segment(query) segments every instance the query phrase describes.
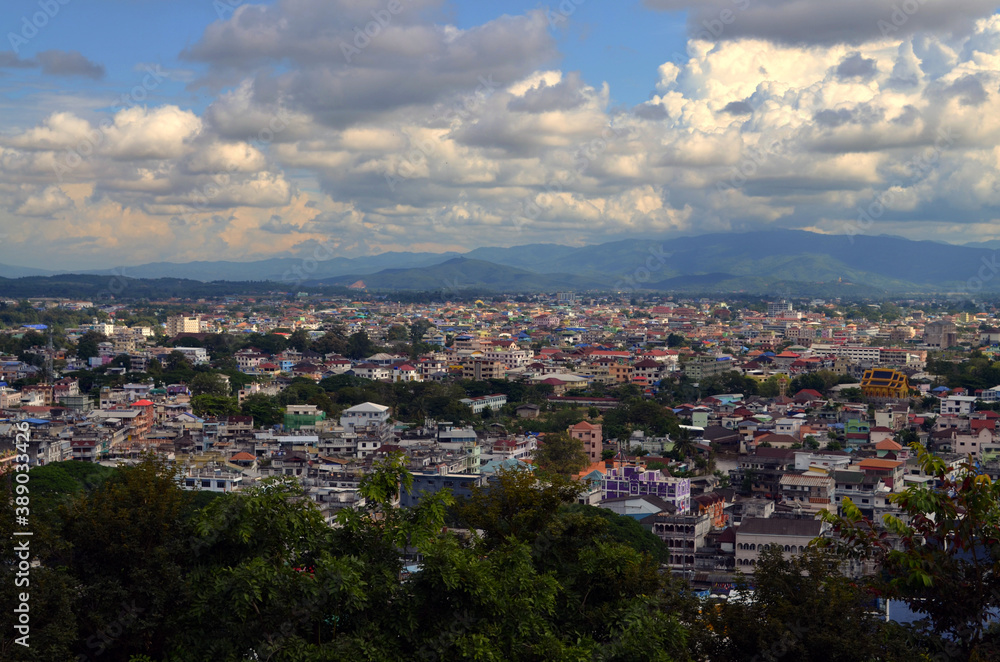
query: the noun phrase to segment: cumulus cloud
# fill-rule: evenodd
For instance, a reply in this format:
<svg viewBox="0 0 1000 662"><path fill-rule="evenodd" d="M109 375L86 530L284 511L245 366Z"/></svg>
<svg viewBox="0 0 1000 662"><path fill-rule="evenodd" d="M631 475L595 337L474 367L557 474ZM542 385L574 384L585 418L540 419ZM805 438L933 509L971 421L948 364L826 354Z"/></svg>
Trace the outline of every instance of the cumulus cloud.
<svg viewBox="0 0 1000 662"><path fill-rule="evenodd" d="M93 254L113 249L83 239L113 234L116 250L132 245L179 259L237 259L313 247L333 236L341 253L395 250L456 250L479 245L561 241L597 242L616 236L788 226L839 232L873 201L885 202L879 222L887 233L909 222L913 232L932 234L947 226L949 240L1000 215L1000 112L1000 17L979 18L971 3L957 3L956 16L932 27L916 28L941 13L928 2L897 31L848 39L834 38L860 19L836 14L856 0L834 3L834 10L809 2L820 18L802 15L798 1L658 3L663 9L685 9L697 19L729 7L735 14L719 36L690 38L687 55L655 68L656 94L631 108L615 106L611 86L553 66L554 43L540 12L505 17L464 29L427 19L440 2L416 0L381 24L358 53L343 50L385 5L372 1L279 0L271 5L242 5L226 19L213 23L184 55L206 73L194 86L215 93L203 111L159 104L94 115L80 111L53 113L33 126L0 134L0 219L27 232L33 218L74 219L66 232ZM829 20L816 34L796 38L760 21L779 9L804 26ZM889 6L877 0L861 12L869 18ZM145 236L133 227L116 232L124 222L150 228Z"/></svg>
<svg viewBox="0 0 1000 662"><path fill-rule="evenodd" d="M57 186L49 186L42 190L31 194L25 199L15 212L20 215L34 217L47 217L59 211L73 207L73 201Z"/></svg>

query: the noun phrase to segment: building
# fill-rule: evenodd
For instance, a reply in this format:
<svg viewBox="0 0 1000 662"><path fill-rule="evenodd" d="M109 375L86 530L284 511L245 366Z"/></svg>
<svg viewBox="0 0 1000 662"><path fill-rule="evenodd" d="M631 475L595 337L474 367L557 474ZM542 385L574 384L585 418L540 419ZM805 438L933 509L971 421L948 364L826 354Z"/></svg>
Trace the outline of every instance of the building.
<svg viewBox="0 0 1000 662"><path fill-rule="evenodd" d="M507 396L504 394L492 394L490 395L459 399L459 402L470 407L475 414L480 414L483 410L488 408L494 411L497 411L507 404Z"/></svg>
<svg viewBox="0 0 1000 662"><path fill-rule="evenodd" d="M955 324L948 321L940 320L926 324L924 331L924 340L925 344L931 347L942 348L954 347L957 343L957 328Z"/></svg>
<svg viewBox="0 0 1000 662"><path fill-rule="evenodd" d="M488 478L484 474L472 474L450 473L442 466L441 470L412 472L413 481L409 489L402 489L400 496L400 505L405 508L414 507L419 504L421 498L448 489L455 498L471 497L475 487L486 487Z"/></svg>
<svg viewBox="0 0 1000 662"><path fill-rule="evenodd" d="M583 442L584 450L586 452L591 463L600 462L603 447L602 428L601 424L592 424L583 420L581 422L569 427L567 431L570 436Z"/></svg>
<svg viewBox="0 0 1000 662"><path fill-rule="evenodd" d="M372 425L383 425L389 422L390 414L389 407L369 402L367 402L351 407L343 411L340 418L340 425L348 430L361 427L368 427Z"/></svg>
<svg viewBox="0 0 1000 662"><path fill-rule="evenodd" d="M611 499L620 497L650 495L659 498L672 506L676 513L685 513L689 510L691 494L690 479L672 477L661 471L647 470L641 466L626 466L619 468L611 468L603 481L602 491L605 499Z"/></svg>
<svg viewBox="0 0 1000 662"><path fill-rule="evenodd" d="M695 357L682 364L682 370L685 376L694 381L699 381L705 378L720 374L734 369L732 361L716 359L715 357Z"/></svg>
<svg viewBox="0 0 1000 662"><path fill-rule="evenodd" d="M197 316L189 316L179 315L177 316L168 316L166 324L166 333L170 338L182 333L200 333L200 318Z"/></svg>
<svg viewBox="0 0 1000 662"><path fill-rule="evenodd" d="M746 518L736 531L736 568L742 572L752 574L762 551L775 544L781 550L784 558L789 559L804 552L810 542L821 535L826 527L824 521L813 519L774 518L766 519L758 518Z"/></svg>
<svg viewBox="0 0 1000 662"><path fill-rule="evenodd" d="M865 371L861 381L861 390L866 399L883 402L908 399L910 392L910 388L906 374L896 370L876 368Z"/></svg>
<svg viewBox="0 0 1000 662"><path fill-rule="evenodd" d="M942 415L948 415L967 416L972 413L976 397L970 396L953 395L942 399L941 398L939 412Z"/></svg>
<svg viewBox="0 0 1000 662"><path fill-rule="evenodd" d="M687 514L674 514L667 512L661 512L644 519L643 524L651 524L653 534L659 537L670 550L670 558L668 564L673 569L694 571L696 551L705 546L706 538L712 528L712 519L706 512Z"/></svg>
<svg viewBox="0 0 1000 662"><path fill-rule="evenodd" d="M463 379L471 379L477 381L485 381L491 379L505 379L506 367L501 361L495 360L487 360L475 359L463 365L462 376Z"/></svg>
<svg viewBox="0 0 1000 662"><path fill-rule="evenodd" d="M305 427L310 428L315 428L318 421L325 420L326 416L325 411L319 410L317 406L305 404L306 405L287 405L284 417L284 425L287 430L298 430Z"/></svg>
<svg viewBox="0 0 1000 662"><path fill-rule="evenodd" d="M782 300L777 302L769 302L767 305L767 313L768 317L782 317L793 312L793 305L790 303Z"/></svg>
<svg viewBox="0 0 1000 662"><path fill-rule="evenodd" d="M780 478L781 499L784 504L803 510L813 512L824 510L835 511L835 479L831 475L806 474L785 474Z"/></svg>

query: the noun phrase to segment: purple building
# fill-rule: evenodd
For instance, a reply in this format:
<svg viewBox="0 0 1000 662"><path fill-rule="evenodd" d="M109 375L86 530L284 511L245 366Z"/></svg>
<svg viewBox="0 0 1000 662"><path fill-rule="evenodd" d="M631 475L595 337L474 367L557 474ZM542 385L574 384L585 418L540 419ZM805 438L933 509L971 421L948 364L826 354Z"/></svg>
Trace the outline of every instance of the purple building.
<svg viewBox="0 0 1000 662"><path fill-rule="evenodd" d="M661 471L648 470L642 471L639 467L627 466L626 467L609 469L603 483L603 498L608 499L621 497L650 495L658 497L674 506L678 514L687 513L690 507L690 479L673 477L665 474Z"/></svg>

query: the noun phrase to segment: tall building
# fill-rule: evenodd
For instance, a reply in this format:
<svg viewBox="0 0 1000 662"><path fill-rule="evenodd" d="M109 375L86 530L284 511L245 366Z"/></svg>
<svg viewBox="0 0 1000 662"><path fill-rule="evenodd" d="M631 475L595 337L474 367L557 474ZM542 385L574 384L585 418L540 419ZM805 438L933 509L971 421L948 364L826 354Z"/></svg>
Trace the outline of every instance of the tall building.
<svg viewBox="0 0 1000 662"><path fill-rule="evenodd" d="M783 316L784 314L793 312L793 307L791 303L782 300L778 302L769 302L767 306L767 313L769 317L774 317Z"/></svg>
<svg viewBox="0 0 1000 662"><path fill-rule="evenodd" d="M599 462L601 459L601 455L603 447L602 432L602 426L599 424L592 424L586 421L582 421L568 428L568 432L570 436L583 442L585 452L586 452L591 463Z"/></svg>
<svg viewBox="0 0 1000 662"><path fill-rule="evenodd" d="M950 321L940 320L926 324L924 331L924 340L927 345L933 347L946 348L951 347L957 344L957 328L955 324Z"/></svg>
<svg viewBox="0 0 1000 662"><path fill-rule="evenodd" d="M166 332L168 336L172 337L182 333L199 333L200 329L200 318L196 316L189 316L180 315L176 316L168 316L166 324Z"/></svg>

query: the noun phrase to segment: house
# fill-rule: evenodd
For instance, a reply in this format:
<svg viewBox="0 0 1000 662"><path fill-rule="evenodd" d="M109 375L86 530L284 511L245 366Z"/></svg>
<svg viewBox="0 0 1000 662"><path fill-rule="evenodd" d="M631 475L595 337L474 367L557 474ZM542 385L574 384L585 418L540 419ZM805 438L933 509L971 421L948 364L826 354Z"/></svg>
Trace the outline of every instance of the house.
<svg viewBox="0 0 1000 662"><path fill-rule="evenodd" d="M538 405L530 404L523 404L518 406L515 410L516 413L519 418L528 418L533 419L538 417L540 409Z"/></svg>
<svg viewBox="0 0 1000 662"><path fill-rule="evenodd" d="M670 476L661 471L645 470L644 465L610 468L603 484L603 493L606 500L620 497L649 495L658 497L668 503L679 513L686 513L690 507L690 479Z"/></svg>
<svg viewBox="0 0 1000 662"><path fill-rule="evenodd" d="M940 415L946 415L967 416L972 413L976 397L972 396L954 395L950 395L941 399L939 411Z"/></svg>
<svg viewBox="0 0 1000 662"><path fill-rule="evenodd" d="M570 437L581 441L591 463L600 461L603 448L602 427L600 424L593 424L586 421L581 422L569 427L567 431Z"/></svg>
<svg viewBox="0 0 1000 662"><path fill-rule="evenodd" d="M708 515L712 528L724 528L727 523L727 517L725 512L726 500L722 495L716 492L709 492L693 497L691 507L693 512L696 511L700 515Z"/></svg>
<svg viewBox="0 0 1000 662"><path fill-rule="evenodd" d="M799 509L817 513L822 510L832 510L835 503L835 481L833 477L828 475L813 475L808 474L785 474L780 478L781 499L782 503Z"/></svg>
<svg viewBox="0 0 1000 662"><path fill-rule="evenodd" d="M665 511L648 516L640 521L645 526L650 526L652 533L660 538L669 549L670 553L668 564L672 569L681 570L685 569L694 570L697 550L705 546L706 538L712 529L712 517L706 512L693 512L689 514L678 514Z"/></svg>
<svg viewBox="0 0 1000 662"><path fill-rule="evenodd" d="M400 494L400 507L408 508L417 506L423 497L434 494L444 489L448 489L455 498L472 497L473 489L485 487L488 479L487 475L476 474L448 473L446 465L442 465L432 471L418 471L412 472L412 485L407 489L403 489Z"/></svg>
<svg viewBox="0 0 1000 662"><path fill-rule="evenodd" d="M736 530L736 568L742 572L752 574L762 551L771 546L777 546L782 552L784 558L789 559L802 553L812 540L822 535L826 527L824 521L812 519L773 518L746 518Z"/></svg>

